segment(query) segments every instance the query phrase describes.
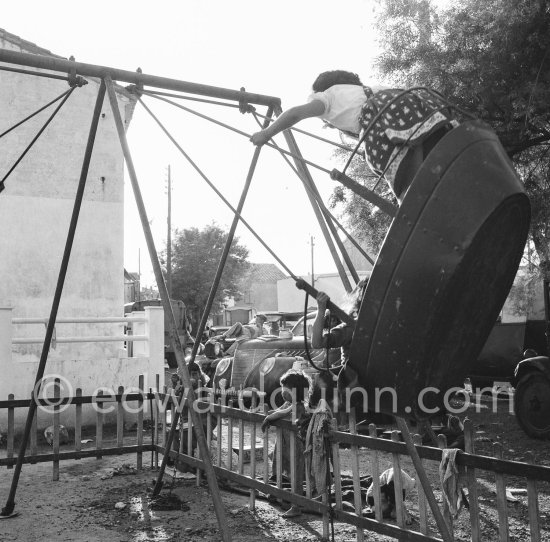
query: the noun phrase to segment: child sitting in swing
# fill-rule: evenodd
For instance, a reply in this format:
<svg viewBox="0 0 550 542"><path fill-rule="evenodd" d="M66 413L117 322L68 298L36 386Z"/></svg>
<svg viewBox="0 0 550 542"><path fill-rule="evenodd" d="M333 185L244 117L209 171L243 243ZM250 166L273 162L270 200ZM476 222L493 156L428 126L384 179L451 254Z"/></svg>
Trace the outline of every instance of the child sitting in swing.
<svg viewBox="0 0 550 542"><path fill-rule="evenodd" d="M433 147L450 128L458 124L445 101L436 94L426 89L407 91L364 86L356 73L340 70L322 72L313 83L312 92L305 104L292 107L281 114L275 122L265 129L252 135L251 142L255 145L263 145L280 132L307 118L320 117L327 124L355 138L364 135L365 157L374 174L385 177L400 204L416 172Z"/></svg>

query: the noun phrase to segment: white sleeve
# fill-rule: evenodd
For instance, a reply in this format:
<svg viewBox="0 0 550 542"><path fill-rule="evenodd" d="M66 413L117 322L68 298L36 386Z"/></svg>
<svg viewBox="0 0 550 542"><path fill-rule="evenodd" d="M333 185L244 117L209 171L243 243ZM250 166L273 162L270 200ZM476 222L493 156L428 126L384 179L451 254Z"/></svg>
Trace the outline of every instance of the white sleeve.
<svg viewBox="0 0 550 542"><path fill-rule="evenodd" d="M310 103L314 101L319 101L323 103L324 105L324 110L322 114L318 116L320 116L328 113L330 109L330 102L329 98L325 92L315 92L317 93L313 93L307 98L307 103Z"/></svg>

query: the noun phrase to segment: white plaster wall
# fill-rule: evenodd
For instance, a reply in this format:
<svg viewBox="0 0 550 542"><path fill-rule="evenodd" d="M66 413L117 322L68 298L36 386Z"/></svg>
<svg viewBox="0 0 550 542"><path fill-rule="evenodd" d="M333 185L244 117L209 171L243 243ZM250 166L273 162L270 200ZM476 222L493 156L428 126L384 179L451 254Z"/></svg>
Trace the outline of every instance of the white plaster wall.
<svg viewBox="0 0 550 542"><path fill-rule="evenodd" d="M11 316L17 318L45 318L49 316L79 179L99 83L91 79L84 87L75 89L64 106L6 181L4 190L0 195L0 306L12 309ZM108 99L103 104L82 207L57 318L123 316L124 292L123 263L124 161ZM76 387L83 387L85 393L97 386L137 386L138 374L163 373L163 323L161 318L160 341L161 347L159 360L142 355L136 359L121 358L122 342L58 344L50 352L46 372L64 375ZM0 134L69 88L67 82L2 71L0 75ZM29 398L42 345L10 345L9 349L2 343L0 365L0 400L6 399L9 392L20 398ZM0 178L5 175L53 111L55 104L1 139ZM100 324L57 324L57 336L122 334L123 326ZM19 325L9 331L16 337L44 337L44 325ZM123 120L128 125L133 109L130 97L121 90L117 95ZM0 47L22 50L8 42L0 40Z"/></svg>
<svg viewBox="0 0 550 542"><path fill-rule="evenodd" d="M0 306L13 307L13 317L47 317L50 311L78 183L94 106L99 84L91 79L88 84L75 90L59 113L6 181L6 188L0 195ZM58 317L87 316L118 316L123 314L123 158L108 101L104 101L84 198ZM2 71L0 80L0 133L39 108L68 88L67 82ZM2 138L2 151L0 155L0 175L6 173L43 124L55 106L51 107ZM51 354L59 360L118 356L119 343L103 345L101 352L78 344L56 348ZM15 349L16 359L29 362L39 355L41 347L23 346ZM37 336L38 328L24 327L17 331L18 336ZM119 101L124 118L128 98L119 93ZM71 336L83 332L68 326L62 330ZM2 47L18 49L7 42L1 42Z"/></svg>

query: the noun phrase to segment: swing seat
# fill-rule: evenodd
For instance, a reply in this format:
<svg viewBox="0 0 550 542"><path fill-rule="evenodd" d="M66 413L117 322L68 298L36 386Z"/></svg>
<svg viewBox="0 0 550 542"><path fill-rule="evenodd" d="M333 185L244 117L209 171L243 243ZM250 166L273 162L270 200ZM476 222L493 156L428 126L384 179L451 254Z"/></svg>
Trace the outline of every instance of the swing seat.
<svg viewBox="0 0 550 542"><path fill-rule="evenodd" d="M478 120L463 124L446 134L432 151L417 173L387 234L363 298L351 346L349 366L357 373L359 384L366 389L369 409L410 418L426 419L444 404L444 394L450 387L462 385L470 366L477 358L496 320L512 284L522 256L530 223L530 203L514 169L497 137L489 127Z"/></svg>

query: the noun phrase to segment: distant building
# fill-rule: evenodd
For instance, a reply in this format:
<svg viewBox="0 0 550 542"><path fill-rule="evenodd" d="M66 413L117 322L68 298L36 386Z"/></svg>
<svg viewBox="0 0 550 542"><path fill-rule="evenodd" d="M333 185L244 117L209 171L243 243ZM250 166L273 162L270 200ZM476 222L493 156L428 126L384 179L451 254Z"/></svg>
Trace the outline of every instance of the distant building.
<svg viewBox="0 0 550 542"><path fill-rule="evenodd" d="M277 287L277 282L287 276L274 264L266 264L252 263L247 274L242 280L241 287L243 293L242 297L234 298L234 305L243 308L254 308L258 312L278 310Z"/></svg>
<svg viewBox="0 0 550 542"><path fill-rule="evenodd" d="M132 303L140 299L139 291L140 293L140 278L139 273L133 272L129 272L124 268L124 304Z"/></svg>

